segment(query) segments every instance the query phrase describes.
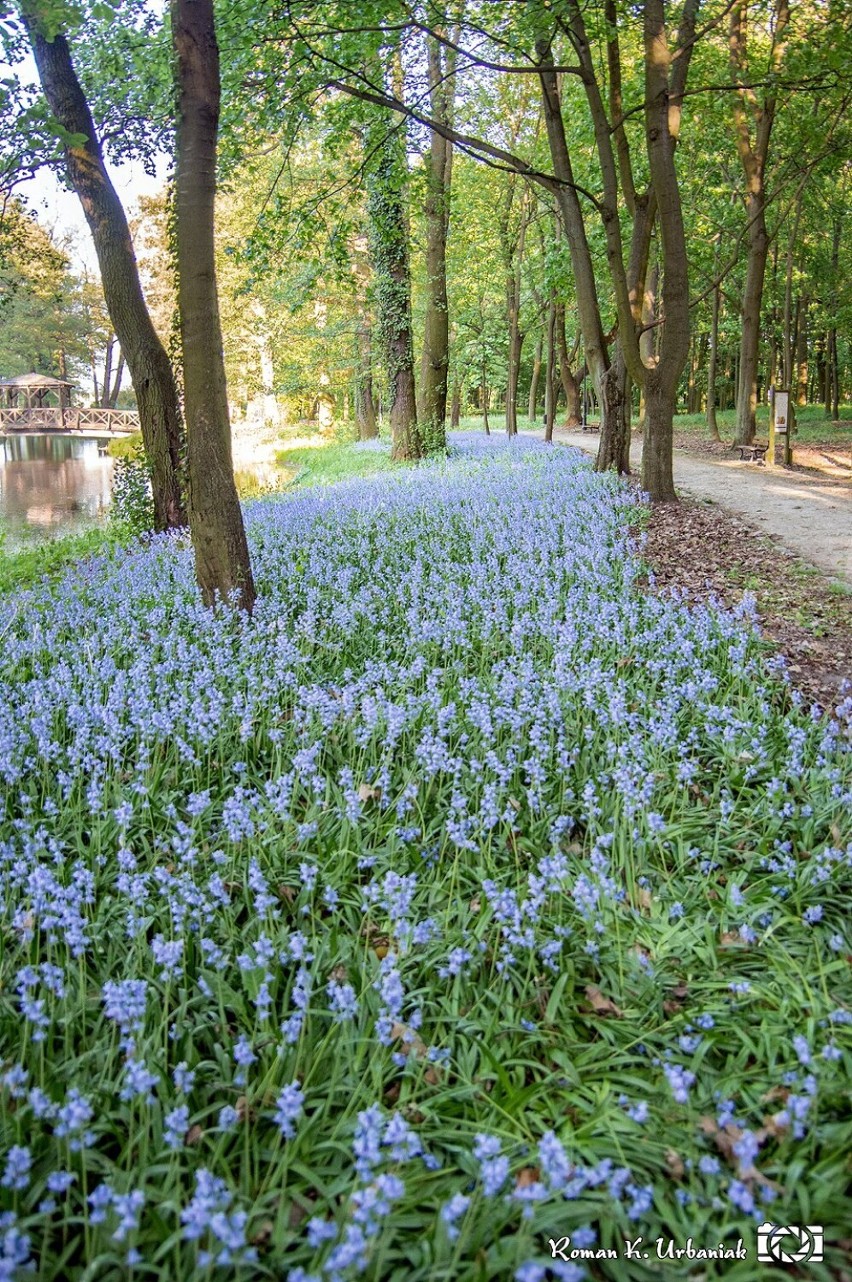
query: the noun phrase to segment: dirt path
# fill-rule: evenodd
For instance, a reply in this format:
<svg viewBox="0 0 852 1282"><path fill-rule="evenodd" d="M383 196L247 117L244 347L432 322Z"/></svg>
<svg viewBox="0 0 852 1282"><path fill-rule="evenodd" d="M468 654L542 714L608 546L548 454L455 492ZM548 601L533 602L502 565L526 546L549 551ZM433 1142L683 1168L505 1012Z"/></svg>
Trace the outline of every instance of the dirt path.
<svg viewBox="0 0 852 1282"><path fill-rule="evenodd" d="M742 515L772 539L815 565L829 575L852 586L852 487L848 482L817 478L732 460L704 461L676 449L674 457L674 475L677 488L696 498L710 500ZM555 439L593 453L597 451L597 436L557 429ZM638 474L641 455L641 442L635 441L631 449L631 466Z"/></svg>

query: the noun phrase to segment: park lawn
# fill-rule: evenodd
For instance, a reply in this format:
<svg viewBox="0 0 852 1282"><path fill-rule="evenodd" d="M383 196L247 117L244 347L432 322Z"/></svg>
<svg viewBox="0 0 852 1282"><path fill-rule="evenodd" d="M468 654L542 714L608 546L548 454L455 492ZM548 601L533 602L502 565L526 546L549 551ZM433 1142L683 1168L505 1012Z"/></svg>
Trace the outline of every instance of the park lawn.
<svg viewBox="0 0 852 1282"><path fill-rule="evenodd" d="M118 540L117 534L105 526L95 526L83 532L42 539L10 548L0 538L0 596L29 587L35 587L44 580L56 580L66 572L68 567L96 554L107 552Z"/></svg>
<svg viewBox="0 0 852 1282"><path fill-rule="evenodd" d="M328 439L319 436L311 443L284 449L277 452L275 461L292 475L291 485L296 487L319 484L332 484L342 480L362 478L397 469L403 465L392 461L390 457L390 441L386 438L360 442Z"/></svg>
<svg viewBox="0 0 852 1282"><path fill-rule="evenodd" d="M841 406L841 418L836 422L826 418L822 406L796 407L796 421L795 444L803 445L819 444L852 447L852 406ZM673 422L677 445L688 446L692 437L696 442L709 441L705 414L676 414ZM727 410L716 413L720 434L724 441L732 441L735 434L735 410ZM484 431L482 414L474 414L460 420L460 429L468 431ZM766 439L769 423L769 411L767 405L759 405L757 412L758 434ZM494 435L505 431L505 413L489 413L489 428ZM543 424L540 412L536 423L530 424L525 414L519 415L519 428L520 432L541 431ZM557 413L557 425L562 426L564 407L560 407ZM594 414L591 421L597 422L598 415ZM637 421L634 414L634 430Z"/></svg>
<svg viewBox="0 0 852 1282"><path fill-rule="evenodd" d="M836 421L826 417L822 405L809 405L795 408L795 422L794 443L799 445L828 444L839 446L852 446L852 405L840 406L840 419ZM674 416L675 434L693 435L699 439L709 439L705 413L691 415L683 414ZM717 411L717 420L721 437L726 441L733 441L735 434L735 410ZM769 429L769 407L762 403L757 409L758 435L765 440Z"/></svg>
<svg viewBox="0 0 852 1282"><path fill-rule="evenodd" d="M656 1259L655 1239L748 1251L748 1259L703 1261L702 1277L741 1281L781 1275L754 1259L758 1223L824 1225L827 1261L809 1264L809 1278L836 1277L848 1228L850 1013L850 705L834 723L811 714L771 663L748 611L692 607L644 588L635 493L570 450L455 439L451 459L251 503L246 515L260 597L252 620L199 606L189 549L168 536L71 569L65 578L1 602L4 807L0 821L0 1053L3 1108L0 1112L0 1255L7 1273L33 1260L40 1280L90 1277L480 1280L586 1277L582 1261L550 1261L549 1237L588 1252L644 1237L649 1260L596 1259L588 1277L694 1277L695 1262Z"/></svg>

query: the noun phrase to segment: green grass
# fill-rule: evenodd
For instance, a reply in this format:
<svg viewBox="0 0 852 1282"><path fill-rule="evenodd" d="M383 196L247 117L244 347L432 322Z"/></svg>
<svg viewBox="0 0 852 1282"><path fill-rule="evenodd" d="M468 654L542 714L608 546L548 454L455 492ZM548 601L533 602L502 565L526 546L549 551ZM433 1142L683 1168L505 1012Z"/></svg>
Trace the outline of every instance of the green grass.
<svg viewBox="0 0 852 1282"><path fill-rule="evenodd" d="M34 586L44 579L56 579L68 567L84 558L104 551L119 542L117 534L107 527L99 526L82 532L45 540L18 548L7 550L0 537L0 595Z"/></svg>
<svg viewBox="0 0 852 1282"><path fill-rule="evenodd" d="M852 445L852 405L840 406L841 419L835 422L825 417L824 408L819 404L795 408L796 429L793 441L803 445L815 443L834 443L847 446ZM680 414L675 416L674 425L676 431L707 435L706 416L703 412L698 414ZM720 434L723 439L733 439L735 426L735 410L716 411ZM762 403L757 410L758 431L765 436L768 432L769 422L769 407Z"/></svg>
<svg viewBox="0 0 852 1282"><path fill-rule="evenodd" d="M130 435L110 440L107 447L107 455L114 459L123 459L141 456L143 452L143 443L141 433L134 433Z"/></svg>
<svg viewBox="0 0 852 1282"><path fill-rule="evenodd" d="M841 417L838 423L826 418L822 405L796 406L796 422L795 443L806 445L818 443L852 447L852 405L841 405ZM674 431L693 434L697 437L708 437L705 413L677 414L674 420ZM735 410L717 411L717 421L722 439L733 440L735 428ZM483 432L482 414L466 415L460 422L460 430ZM769 419L768 405L759 405L757 412L758 432L764 436L768 433ZM505 413L489 413L489 426L492 433L505 432ZM541 430L543 426L541 413L535 424L529 424L526 413L519 415L519 428L522 432L530 430ZM564 406L557 411L558 426L564 417ZM597 423L599 415L593 410L589 419ZM639 419L634 413L633 424L635 430Z"/></svg>
<svg viewBox="0 0 852 1282"><path fill-rule="evenodd" d="M327 443L319 441L316 445L302 446L284 449L276 454L276 462L294 475L291 484L298 487L316 484L330 484L343 480L364 477L397 468L401 465L391 461L389 450L359 450L356 443L335 441Z"/></svg>

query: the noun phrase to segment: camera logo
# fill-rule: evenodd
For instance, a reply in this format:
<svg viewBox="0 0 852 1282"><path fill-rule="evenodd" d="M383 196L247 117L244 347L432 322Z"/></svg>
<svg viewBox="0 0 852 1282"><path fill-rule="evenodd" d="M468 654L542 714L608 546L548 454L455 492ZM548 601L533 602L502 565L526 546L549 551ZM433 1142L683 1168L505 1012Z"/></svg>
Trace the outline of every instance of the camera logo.
<svg viewBox="0 0 852 1282"><path fill-rule="evenodd" d="M800 1226L779 1226L765 1223L757 1227L757 1260L761 1262L789 1264L804 1262L823 1262L824 1239L823 1227L818 1225Z"/></svg>

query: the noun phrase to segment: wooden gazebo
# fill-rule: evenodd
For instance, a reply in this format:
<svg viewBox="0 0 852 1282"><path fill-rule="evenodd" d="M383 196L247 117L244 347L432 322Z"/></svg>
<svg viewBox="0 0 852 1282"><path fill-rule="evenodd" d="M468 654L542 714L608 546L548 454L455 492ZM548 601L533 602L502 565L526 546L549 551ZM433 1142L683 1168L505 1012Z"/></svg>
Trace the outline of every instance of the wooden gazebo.
<svg viewBox="0 0 852 1282"><path fill-rule="evenodd" d="M139 431L139 414L135 411L94 408L71 407L71 391L74 385L68 380L31 372L26 374L0 380L0 435L23 433L39 434L57 432L100 437Z"/></svg>
<svg viewBox="0 0 852 1282"><path fill-rule="evenodd" d="M12 409L46 409L54 406L64 410L70 406L72 383L67 380L55 378L33 372L6 379L0 379L0 407Z"/></svg>

